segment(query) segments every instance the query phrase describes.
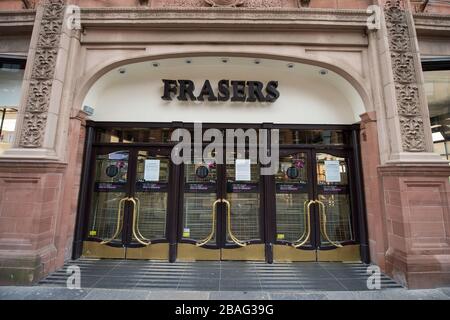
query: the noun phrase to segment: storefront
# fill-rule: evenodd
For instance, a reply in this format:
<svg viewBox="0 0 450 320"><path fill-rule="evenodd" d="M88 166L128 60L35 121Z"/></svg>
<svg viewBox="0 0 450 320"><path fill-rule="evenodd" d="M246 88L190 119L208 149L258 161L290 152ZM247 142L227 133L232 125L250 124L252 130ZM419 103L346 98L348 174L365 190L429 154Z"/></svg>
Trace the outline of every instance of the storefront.
<svg viewBox="0 0 450 320"><path fill-rule="evenodd" d="M401 283L411 287L431 287L449 283L449 166L436 144L447 140L444 129L448 114L442 107L448 96L437 83L446 77L440 74L425 76L420 63L438 57L447 62L450 51L445 30L450 30L449 15L414 13L415 3L396 1L379 2L381 12L367 11L370 0L325 9L314 7L319 2L279 5L270 1L236 8L215 8L208 5L184 4L184 8L157 2L143 6L100 8L94 1L72 8L59 0L29 10L0 12L0 22L7 39L16 39L4 50L10 58L28 50L21 97L13 109L18 110L14 144L1 154L0 253L2 283L34 282L71 259L88 258L161 260L170 262L212 260L263 261L267 263L307 261L373 263ZM266 173L273 163L261 161L268 154L277 159L271 174ZM20 35L11 28L19 23L22 27ZM180 142L190 146L179 153ZM437 124L444 135L437 137ZM238 134L245 134L241 145Z"/></svg>
<svg viewBox="0 0 450 320"><path fill-rule="evenodd" d="M85 174L91 178L83 183L82 195L87 199L81 209L79 225L83 225L83 249L77 248L83 257L106 257L138 259L195 260L325 261L361 261L360 235L363 234L363 255L368 262L363 202L361 195L361 179L359 149L359 126L351 125L363 106L360 98L349 105L345 95L358 97L356 91L334 72L321 68L287 61L258 58L199 56L191 58L164 59L122 66L107 73L90 90L84 104L94 110L87 125L89 157L85 159ZM199 133L203 138L200 143L207 148L206 130L219 130L224 138L238 130L255 133L256 141L249 138L239 151L235 140L228 139L219 150L210 150L227 160L209 157L174 166L170 154L176 142L171 140L172 133L179 127L191 132L192 147L196 134L194 124L189 122L197 119L211 121L221 119L225 122L203 123ZM207 96L217 99L213 89L203 100L189 101L175 99L182 89L180 84L169 94L164 82L177 76L201 85L192 92L198 98L204 86L203 76L210 83L218 83L223 79L243 79L248 74L259 80L262 98L270 88L264 88L266 83L276 83L276 99L261 102L250 97L252 90L248 87L242 90L246 98L236 102L231 85L237 81L223 81L230 97L221 101L205 101ZM279 145L279 166L275 175L262 175L258 158L243 169L235 168L239 162L249 158L249 148L257 149L275 139ZM277 135L262 139L260 131L269 129ZM338 172L333 175L326 166L336 165ZM153 161L157 167L154 176L148 167ZM124 103L133 105L133 113L124 107ZM145 117L157 122L137 122ZM308 110L318 110L319 117ZM132 100L126 98L132 90ZM187 151L193 156L193 147ZM339 82L341 91L335 87ZM113 122L120 119L127 122Z"/></svg>

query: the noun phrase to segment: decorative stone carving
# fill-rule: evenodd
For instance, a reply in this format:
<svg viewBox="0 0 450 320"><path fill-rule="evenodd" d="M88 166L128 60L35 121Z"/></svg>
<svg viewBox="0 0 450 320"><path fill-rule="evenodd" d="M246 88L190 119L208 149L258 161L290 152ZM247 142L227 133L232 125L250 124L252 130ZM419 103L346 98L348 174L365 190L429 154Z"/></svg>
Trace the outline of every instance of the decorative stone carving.
<svg viewBox="0 0 450 320"><path fill-rule="evenodd" d="M46 123L47 115L46 113L33 113L27 112L24 116L23 130L21 137L21 146L24 147L36 148L42 144L42 132L45 127Z"/></svg>
<svg viewBox="0 0 450 320"><path fill-rule="evenodd" d="M59 43L60 38L60 34L58 33L47 33L49 34L44 33L43 36L38 38L38 47L45 48L52 48L58 45Z"/></svg>
<svg viewBox="0 0 450 320"><path fill-rule="evenodd" d="M397 83L410 83L415 81L414 64L413 57L412 53L406 52L399 52L391 51L392 64L394 76L394 81Z"/></svg>
<svg viewBox="0 0 450 320"><path fill-rule="evenodd" d="M181 8L188 7L203 7L210 6L204 1L206 0L169 0L165 2L163 6L166 7L183 7Z"/></svg>
<svg viewBox="0 0 450 320"><path fill-rule="evenodd" d="M45 6L44 10L43 19L58 19L56 20L62 19L62 18L64 14L64 1L60 1L54 0L55 1L50 1L50 3Z"/></svg>
<svg viewBox="0 0 450 320"><path fill-rule="evenodd" d="M309 0L297 0L298 6L299 7L309 7L311 1Z"/></svg>
<svg viewBox="0 0 450 320"><path fill-rule="evenodd" d="M245 2L242 0L205 0L206 2L207 3L213 7L235 7L240 6Z"/></svg>
<svg viewBox="0 0 450 320"><path fill-rule="evenodd" d="M43 35L55 33L60 33L61 31L62 24L62 20L42 20L41 29L42 30L41 35Z"/></svg>
<svg viewBox="0 0 450 320"><path fill-rule="evenodd" d="M39 81L33 80L30 85L30 94L28 98L27 111L32 112L45 112L48 110L52 81Z"/></svg>
<svg viewBox="0 0 450 320"><path fill-rule="evenodd" d="M46 0L43 4L43 15L37 40L35 54L32 68L30 84L28 90L28 95L25 107L24 119L19 142L20 146L26 148L38 148L42 146L51 94L53 78L54 76L63 21L65 6L65 0Z"/></svg>
<svg viewBox="0 0 450 320"><path fill-rule="evenodd" d="M396 89L398 108L399 114L404 115L420 115L420 111L418 107L419 101L418 87L413 84L408 84L404 85L400 84L396 84Z"/></svg>
<svg viewBox="0 0 450 320"><path fill-rule="evenodd" d="M389 43L391 51L409 51L409 46L410 42L408 38L401 34L395 33L394 33L389 40Z"/></svg>
<svg viewBox="0 0 450 320"><path fill-rule="evenodd" d="M163 6L166 7L229 7L239 7L258 8L283 7L283 0L166 0Z"/></svg>
<svg viewBox="0 0 450 320"><path fill-rule="evenodd" d="M32 79L49 79L53 78L55 63L56 63L57 51L56 49L50 49L44 48L42 49L37 49L36 52L35 57L32 74Z"/></svg>
<svg viewBox="0 0 450 320"><path fill-rule="evenodd" d="M421 152L425 149L424 140L425 140L423 126L423 121L421 117L406 117L400 116L401 131L403 139L402 145L404 150L411 152Z"/></svg>
<svg viewBox="0 0 450 320"><path fill-rule="evenodd" d="M409 152L420 152L425 151L425 139L422 115L421 116L420 107L419 94L415 72L414 59L414 54L411 49L411 42L406 15L402 0L388 0L385 5L384 12L387 31L394 78L397 104L397 110L401 127L402 145L403 150Z"/></svg>

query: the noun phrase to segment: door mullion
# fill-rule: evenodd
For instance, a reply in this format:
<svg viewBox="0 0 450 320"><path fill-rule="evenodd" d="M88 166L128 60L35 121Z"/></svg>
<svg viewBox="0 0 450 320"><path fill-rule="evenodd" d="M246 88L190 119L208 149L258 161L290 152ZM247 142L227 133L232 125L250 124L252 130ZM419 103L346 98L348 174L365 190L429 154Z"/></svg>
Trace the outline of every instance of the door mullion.
<svg viewBox="0 0 450 320"><path fill-rule="evenodd" d="M315 204L311 206L311 222L312 230L311 241L311 245L316 251L320 249L320 218L318 212L318 206L319 205ZM318 200L317 182L318 180L317 175L317 171L316 150L310 150L309 153L311 169L310 172L310 198L313 200ZM317 259L317 253L316 256Z"/></svg>
<svg viewBox="0 0 450 320"><path fill-rule="evenodd" d="M135 193L137 162L138 150L134 148L129 149L129 153L128 170L127 178L126 197L134 197ZM125 205L123 221L124 228L123 229L123 234L122 243L125 249L125 256L126 258L127 248L132 241L132 229L133 209L134 211L133 205L130 201L126 201Z"/></svg>

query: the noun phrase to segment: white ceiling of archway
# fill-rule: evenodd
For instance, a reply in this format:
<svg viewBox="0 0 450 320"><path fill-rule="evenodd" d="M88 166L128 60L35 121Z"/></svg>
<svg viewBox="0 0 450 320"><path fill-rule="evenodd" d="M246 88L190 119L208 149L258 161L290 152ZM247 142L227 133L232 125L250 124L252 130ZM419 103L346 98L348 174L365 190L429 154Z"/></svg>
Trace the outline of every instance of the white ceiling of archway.
<svg viewBox="0 0 450 320"><path fill-rule="evenodd" d="M289 69L286 61L260 59L260 64L254 64L255 59L247 58L230 57L228 63L222 63L220 57L192 57L190 65L185 62L186 58L158 60L159 66L154 68L153 61L137 63L121 67L127 71L123 74L117 69L110 71L98 80L91 88L84 102L95 110L91 119L99 121L161 122L182 121L186 122L249 123L263 123L261 122L312 124L351 124L359 121L359 115L365 112L363 102L356 90L342 77L331 71L321 76L319 67L295 63L293 68ZM162 101L163 87L162 79L189 79L195 81L197 94L205 80L209 79L214 88L220 79L237 80L256 80L266 83L271 80L279 81L280 98L274 103L242 102L210 102L206 101L186 102L175 99L171 101Z"/></svg>

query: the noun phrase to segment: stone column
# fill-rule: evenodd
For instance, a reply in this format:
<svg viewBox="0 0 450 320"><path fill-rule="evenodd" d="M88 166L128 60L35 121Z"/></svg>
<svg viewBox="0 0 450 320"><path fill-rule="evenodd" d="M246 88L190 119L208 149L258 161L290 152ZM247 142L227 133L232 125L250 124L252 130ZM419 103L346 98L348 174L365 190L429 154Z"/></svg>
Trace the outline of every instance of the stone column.
<svg viewBox="0 0 450 320"><path fill-rule="evenodd" d="M363 170L366 209L368 229L369 246L371 261L384 270L386 269L386 265L385 254L387 250L386 228L385 219L383 215L381 199L383 198L383 193L381 189L380 182L377 169L381 163L379 151L378 134L376 112L372 111L361 115L361 129L360 134L362 168Z"/></svg>
<svg viewBox="0 0 450 320"><path fill-rule="evenodd" d="M67 14L64 0L44 0L38 6L31 42L22 93L15 146L0 157L0 284L25 284L37 281L44 275L62 266L65 260L70 258L77 201L84 136L83 132L84 113L71 111L74 71L77 67L78 51L80 46L79 31L70 29L66 22Z"/></svg>
<svg viewBox="0 0 450 320"><path fill-rule="evenodd" d="M43 0L37 6L35 23L32 35L23 85L14 148L6 151L2 158L12 158L17 157L21 158L40 159L61 160L63 155L57 153L57 130L65 75L66 71L71 32L65 22L65 0Z"/></svg>
<svg viewBox="0 0 450 320"><path fill-rule="evenodd" d="M378 1L382 9L382 27L378 35L377 45L380 57L379 62L384 101L382 113L384 117L377 120L384 125L378 125L380 137L389 140L388 154L382 154L383 160L378 168L378 174L381 187L381 209L378 216L384 220L387 236L387 250L385 254L386 272L405 285L412 288L437 286L450 284L450 242L449 183L450 167L448 163L432 152L433 147L427 102L423 86L423 76L418 45L410 3L406 0ZM366 192L371 192L370 186Z"/></svg>

